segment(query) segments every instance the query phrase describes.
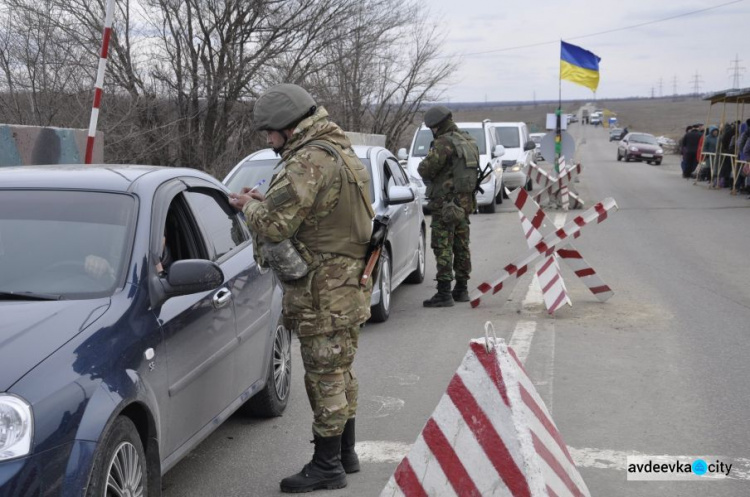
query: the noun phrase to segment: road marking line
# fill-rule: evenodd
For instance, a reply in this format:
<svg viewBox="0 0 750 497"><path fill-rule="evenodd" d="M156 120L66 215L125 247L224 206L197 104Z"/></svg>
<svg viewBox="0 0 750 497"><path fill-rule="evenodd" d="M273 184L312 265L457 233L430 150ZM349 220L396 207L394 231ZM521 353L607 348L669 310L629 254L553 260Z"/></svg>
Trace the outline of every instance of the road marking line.
<svg viewBox="0 0 750 497"><path fill-rule="evenodd" d="M590 448L575 448L568 446L569 451L577 467L581 468L606 469L626 472L627 456L651 457L655 462L674 462L676 458L682 461L700 457L704 458L709 456L659 455L650 456L636 451L620 451ZM384 441L363 441L356 444L356 451L361 462L370 463L387 463L391 464L398 463L408 454L412 444ZM716 458L732 464L732 469L728 479L743 480L750 480L750 458L734 458L718 456Z"/></svg>

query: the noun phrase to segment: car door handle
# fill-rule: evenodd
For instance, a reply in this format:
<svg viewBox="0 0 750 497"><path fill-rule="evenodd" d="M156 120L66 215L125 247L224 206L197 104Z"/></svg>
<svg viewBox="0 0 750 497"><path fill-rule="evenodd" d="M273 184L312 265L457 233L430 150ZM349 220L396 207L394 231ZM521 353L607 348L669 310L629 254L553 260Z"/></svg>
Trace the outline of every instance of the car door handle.
<svg viewBox="0 0 750 497"><path fill-rule="evenodd" d="M232 294L230 290L226 288L222 288L215 293L212 299L213 306L217 309L221 308L228 304L232 299Z"/></svg>

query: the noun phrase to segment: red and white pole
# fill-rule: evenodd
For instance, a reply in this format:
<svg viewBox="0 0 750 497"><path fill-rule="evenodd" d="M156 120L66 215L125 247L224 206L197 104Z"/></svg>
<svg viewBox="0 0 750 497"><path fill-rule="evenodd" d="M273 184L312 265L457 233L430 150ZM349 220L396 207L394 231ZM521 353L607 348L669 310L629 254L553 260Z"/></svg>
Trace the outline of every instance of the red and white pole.
<svg viewBox="0 0 750 497"><path fill-rule="evenodd" d="M114 0L107 0L102 44L100 57L95 85L95 92L90 122L85 155L85 164L91 164L100 106L102 95L105 69L106 67L107 57L113 19L114 5Z"/></svg>

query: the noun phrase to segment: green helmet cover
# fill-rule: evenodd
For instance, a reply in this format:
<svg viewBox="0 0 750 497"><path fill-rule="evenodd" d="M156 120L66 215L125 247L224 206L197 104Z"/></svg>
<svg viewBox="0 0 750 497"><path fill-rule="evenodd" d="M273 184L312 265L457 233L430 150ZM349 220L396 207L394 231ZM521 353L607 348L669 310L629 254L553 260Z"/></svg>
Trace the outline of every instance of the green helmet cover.
<svg viewBox="0 0 750 497"><path fill-rule="evenodd" d="M435 106L428 109L424 116L424 122L426 126L430 128L435 127L443 121L448 118L452 117L452 113L447 107L443 106Z"/></svg>
<svg viewBox="0 0 750 497"><path fill-rule="evenodd" d="M308 92L296 84L280 84L272 87L262 94L255 104L253 111L253 119L257 128L261 130L270 130L277 131L287 129L312 112L316 106L316 102Z"/></svg>

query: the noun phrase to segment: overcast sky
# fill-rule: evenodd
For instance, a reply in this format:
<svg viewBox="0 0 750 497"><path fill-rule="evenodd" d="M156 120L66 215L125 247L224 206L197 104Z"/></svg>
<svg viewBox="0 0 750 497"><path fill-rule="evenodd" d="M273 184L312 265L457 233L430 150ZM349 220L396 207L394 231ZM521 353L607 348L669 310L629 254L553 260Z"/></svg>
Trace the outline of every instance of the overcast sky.
<svg viewBox="0 0 750 497"><path fill-rule="evenodd" d="M559 39L583 47L601 57L598 98L637 96L672 95L675 88L679 94L694 92L697 72L701 92L724 90L733 86L731 67L738 56L741 70L740 87L750 86L750 0L743 0L711 10L630 29L620 29L729 3L731 0L682 1L662 0L597 1L591 0L538 0L522 2L479 0L431 0L429 7L432 16L439 20L446 33L443 53L460 55L460 67L445 95L445 102L500 101L557 99L560 49ZM590 99L594 96L588 88L562 81L562 99ZM535 44L539 46L505 50L509 48ZM592 36L583 36L611 30L618 31ZM470 55L489 51L493 53Z"/></svg>

